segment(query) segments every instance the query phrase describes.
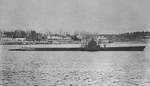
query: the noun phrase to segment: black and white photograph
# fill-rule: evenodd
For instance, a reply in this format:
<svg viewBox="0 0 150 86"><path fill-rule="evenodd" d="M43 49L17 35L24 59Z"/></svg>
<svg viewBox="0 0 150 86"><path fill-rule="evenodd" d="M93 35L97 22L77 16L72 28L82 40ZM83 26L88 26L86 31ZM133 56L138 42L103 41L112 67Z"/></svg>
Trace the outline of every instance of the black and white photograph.
<svg viewBox="0 0 150 86"><path fill-rule="evenodd" d="M150 86L150 0L0 0L0 86Z"/></svg>

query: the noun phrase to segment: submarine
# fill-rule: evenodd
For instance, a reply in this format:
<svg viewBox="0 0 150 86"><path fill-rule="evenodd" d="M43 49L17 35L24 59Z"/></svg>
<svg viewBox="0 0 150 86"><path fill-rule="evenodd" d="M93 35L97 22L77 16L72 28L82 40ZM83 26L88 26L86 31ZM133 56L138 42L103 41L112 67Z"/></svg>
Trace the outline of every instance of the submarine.
<svg viewBox="0 0 150 86"><path fill-rule="evenodd" d="M144 51L144 50L146 46L142 45L144 46L125 46L111 47L106 47L106 45L103 46L103 47L97 44L97 42L93 39L91 40L87 43L88 44L82 47L25 47L17 49L10 49L10 51Z"/></svg>

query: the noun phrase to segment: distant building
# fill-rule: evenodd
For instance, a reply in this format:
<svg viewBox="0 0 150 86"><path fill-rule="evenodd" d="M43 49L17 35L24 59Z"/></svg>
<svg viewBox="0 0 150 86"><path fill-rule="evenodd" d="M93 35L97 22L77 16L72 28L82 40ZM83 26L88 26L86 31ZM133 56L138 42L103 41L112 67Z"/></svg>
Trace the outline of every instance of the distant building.
<svg viewBox="0 0 150 86"><path fill-rule="evenodd" d="M47 38L49 40L62 40L63 38L61 36L53 35L48 35Z"/></svg>
<svg viewBox="0 0 150 86"><path fill-rule="evenodd" d="M13 41L15 39L7 37L3 37L2 36L1 41Z"/></svg>
<svg viewBox="0 0 150 86"><path fill-rule="evenodd" d="M9 43L14 42L14 39L12 38L6 37L2 37L0 40L0 44L5 44Z"/></svg>
<svg viewBox="0 0 150 86"><path fill-rule="evenodd" d="M103 43L109 43L109 41L106 37L102 36L98 36L97 38L97 42L98 44Z"/></svg>
<svg viewBox="0 0 150 86"><path fill-rule="evenodd" d="M48 35L47 38L49 40L71 40L71 37L66 36L54 35Z"/></svg>
<svg viewBox="0 0 150 86"><path fill-rule="evenodd" d="M72 40L72 38L67 36L63 37L64 40Z"/></svg>
<svg viewBox="0 0 150 86"><path fill-rule="evenodd" d="M15 41L20 41L21 42L26 41L26 38L15 38Z"/></svg>

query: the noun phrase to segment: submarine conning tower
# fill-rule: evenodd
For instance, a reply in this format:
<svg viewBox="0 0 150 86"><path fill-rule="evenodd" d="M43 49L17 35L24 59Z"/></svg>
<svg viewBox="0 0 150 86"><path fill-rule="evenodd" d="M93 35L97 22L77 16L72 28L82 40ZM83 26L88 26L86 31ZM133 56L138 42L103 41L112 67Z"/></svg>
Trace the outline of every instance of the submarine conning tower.
<svg viewBox="0 0 150 86"><path fill-rule="evenodd" d="M88 43L86 47L86 48L95 49L100 48L99 44L98 46L97 43L94 39L93 37Z"/></svg>

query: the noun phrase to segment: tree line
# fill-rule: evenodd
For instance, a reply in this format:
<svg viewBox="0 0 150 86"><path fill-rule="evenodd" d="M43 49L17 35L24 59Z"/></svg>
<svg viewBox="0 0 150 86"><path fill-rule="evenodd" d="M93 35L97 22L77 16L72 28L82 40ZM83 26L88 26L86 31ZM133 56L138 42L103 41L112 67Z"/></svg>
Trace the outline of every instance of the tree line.
<svg viewBox="0 0 150 86"><path fill-rule="evenodd" d="M95 34L96 35L100 35L105 36L108 40L113 41L120 41L118 42L127 41L140 41L142 39L146 39L147 36L150 36L150 32L146 31L139 31L137 32L124 33L120 34ZM16 38L25 38L29 39L34 40L46 39L46 37L42 37L41 34L43 33L37 33L37 32L33 30L29 31L17 30L13 31L4 31L3 33L5 37ZM78 38L78 37L76 36L80 34L75 34L73 35L67 34L67 36L72 38L74 40L82 40ZM89 33L85 35L82 35L82 38L88 38L93 35L92 33L92 35Z"/></svg>

